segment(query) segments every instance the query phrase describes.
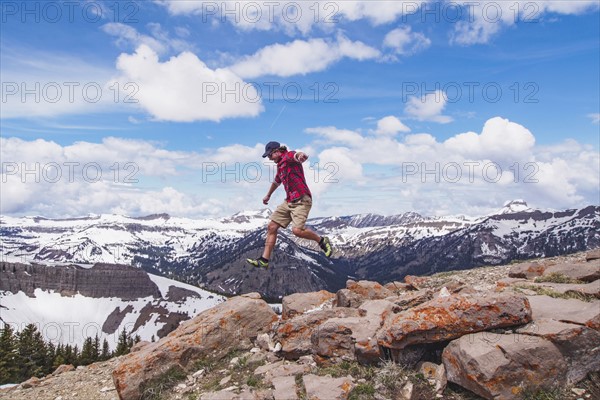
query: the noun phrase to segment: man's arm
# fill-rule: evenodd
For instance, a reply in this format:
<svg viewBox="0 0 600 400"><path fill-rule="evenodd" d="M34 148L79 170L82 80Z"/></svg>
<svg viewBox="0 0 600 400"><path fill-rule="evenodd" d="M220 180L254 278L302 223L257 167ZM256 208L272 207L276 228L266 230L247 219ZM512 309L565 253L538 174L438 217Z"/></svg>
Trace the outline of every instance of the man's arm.
<svg viewBox="0 0 600 400"><path fill-rule="evenodd" d="M308 159L308 155L306 153L299 151L294 154L294 159L298 162L302 163Z"/></svg>
<svg viewBox="0 0 600 400"><path fill-rule="evenodd" d="M267 194L263 199L263 204L268 204L268 200L269 202L271 196L276 189L280 186L280 183L274 182L271 185Z"/></svg>

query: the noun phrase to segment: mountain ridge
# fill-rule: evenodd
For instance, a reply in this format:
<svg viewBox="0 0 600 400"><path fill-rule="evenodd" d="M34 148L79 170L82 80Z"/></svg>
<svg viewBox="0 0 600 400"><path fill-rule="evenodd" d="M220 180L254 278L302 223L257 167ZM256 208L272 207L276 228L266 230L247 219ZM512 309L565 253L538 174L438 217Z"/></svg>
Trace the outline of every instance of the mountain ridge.
<svg viewBox="0 0 600 400"><path fill-rule="evenodd" d="M324 289L335 291L349 278L378 280L382 283L400 279L405 275L425 275L446 270L470 268L487 264L493 265L519 259L567 254L600 246L600 206L558 211L531 209L524 200L513 200L505 203L497 212L479 217L452 216L448 217L428 217L412 212L388 216L369 214L309 219L307 223L319 233L330 237L336 248L333 259L326 259L314 243L298 239L282 228L270 271L256 271L245 265L244 258L260 256L264 243L264 233L271 212L267 209L239 212L228 218L199 220L172 217L165 214L133 218L115 215L103 215L98 218L60 220L0 217L0 228L3 259L54 263L58 262L85 263L105 262L131 265L152 273L178 279L226 295L235 295L245 291L256 291L274 301L290 293Z"/></svg>

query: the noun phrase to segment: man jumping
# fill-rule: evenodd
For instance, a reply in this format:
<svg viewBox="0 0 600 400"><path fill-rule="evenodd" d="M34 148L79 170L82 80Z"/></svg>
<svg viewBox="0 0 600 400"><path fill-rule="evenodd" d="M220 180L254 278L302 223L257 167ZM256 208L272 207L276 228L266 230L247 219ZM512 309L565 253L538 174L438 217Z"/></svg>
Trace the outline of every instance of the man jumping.
<svg viewBox="0 0 600 400"><path fill-rule="evenodd" d="M263 254L259 259L246 259L251 266L269 269L269 261L277 239L278 229L281 227L285 228L292 222L292 231L295 236L317 242L327 258L331 257L333 250L329 240L326 236L322 237L304 226L312 205L312 196L305 179L302 163L308 159L308 155L299 151L288 151L286 147L277 142L269 142L265 147L263 158L267 157L277 164L277 171L274 181L271 185L267 194L263 199L263 203L267 205L273 192L283 183L286 193L286 198L271 216L271 220L267 227L267 236Z"/></svg>

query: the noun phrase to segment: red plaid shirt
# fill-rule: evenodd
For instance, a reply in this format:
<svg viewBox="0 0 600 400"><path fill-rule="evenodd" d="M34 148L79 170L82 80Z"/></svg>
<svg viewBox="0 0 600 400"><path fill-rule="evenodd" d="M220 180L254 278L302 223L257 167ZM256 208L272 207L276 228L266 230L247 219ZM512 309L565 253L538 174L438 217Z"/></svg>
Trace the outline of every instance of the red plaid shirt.
<svg viewBox="0 0 600 400"><path fill-rule="evenodd" d="M291 202L298 200L305 195L312 196L305 179L302 163L298 162L294 157L296 153L295 151L288 151L283 154L277 165L277 173L275 177L275 183L279 184L283 183L286 193L286 201Z"/></svg>

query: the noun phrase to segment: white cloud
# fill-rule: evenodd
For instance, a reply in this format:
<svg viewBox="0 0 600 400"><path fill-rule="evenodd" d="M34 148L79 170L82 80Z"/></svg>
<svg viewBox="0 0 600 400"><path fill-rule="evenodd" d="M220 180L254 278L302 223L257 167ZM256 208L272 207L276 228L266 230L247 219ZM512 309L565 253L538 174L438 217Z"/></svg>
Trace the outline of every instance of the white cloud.
<svg viewBox="0 0 600 400"><path fill-rule="evenodd" d="M226 118L239 117L254 117L263 111L262 102L255 88L230 70L226 68L211 69L191 52L184 52L164 62L159 61L158 54L146 45L142 45L132 54L121 54L117 61L117 68L123 75L118 80L134 82L139 89L135 96L140 106L158 120L188 122L202 120L219 121Z"/></svg>
<svg viewBox="0 0 600 400"><path fill-rule="evenodd" d="M469 45L487 43L504 27L514 26L518 22L539 22L546 13L568 14L580 14L591 11L596 11L600 4L597 0L579 0L575 1L555 0L533 1L522 0L514 1L486 1L472 2L467 0L455 1L447 0L455 5L459 5L461 12L464 16L463 20L457 22L450 41L462 45Z"/></svg>
<svg viewBox="0 0 600 400"><path fill-rule="evenodd" d="M314 197L318 197L328 189L334 188L338 185L349 185L364 184L363 167L361 163L356 161L351 149L343 147L333 147L324 150L318 154L319 166L318 170L305 171L309 186Z"/></svg>
<svg viewBox="0 0 600 400"><path fill-rule="evenodd" d="M387 116L377 121L377 128L373 133L380 135L394 135L400 132L410 132L410 128L401 122L397 117L393 116Z"/></svg>
<svg viewBox="0 0 600 400"><path fill-rule="evenodd" d="M600 113L592 113L587 115L592 121L592 123L596 124L600 123Z"/></svg>
<svg viewBox="0 0 600 400"><path fill-rule="evenodd" d="M315 139L301 147L310 154L310 164L305 164L306 178L315 196L313 215L339 215L370 212L389 214L412 210L428 214L466 213L471 215L484 214L500 206L508 199L523 198L534 206L558 209L597 204L600 175L600 154L594 146L581 144L573 140L542 146L535 145L535 136L525 126L496 116L487 121L479 132L458 133L443 142L428 133L416 133L395 137L332 127L316 127L305 130ZM40 139L28 141L15 138L0 138L0 158L2 162L0 201L0 214L37 214L52 217L107 213L138 215L165 212L178 216L198 217L230 215L242 209L260 208L262 199L272 177L274 164L261 159L264 143L247 146L239 144L195 151L173 151L165 148L164 143L108 137L97 143L81 141L66 145ZM273 205L283 198L283 190L278 190Z"/></svg>
<svg viewBox="0 0 600 400"><path fill-rule="evenodd" d="M149 47L157 53L161 55L167 54L169 51L180 52L193 49L194 46L190 43L180 38L182 37L189 36L189 31L184 28L174 28L179 38L173 38L163 28L159 23L148 23L146 26L152 35L144 35L131 26L121 23L111 22L100 27L106 33L117 38L116 43L119 47L127 47L135 49L141 45L145 45Z"/></svg>
<svg viewBox="0 0 600 400"><path fill-rule="evenodd" d="M305 131L310 134L315 134L324 138L329 142L335 144L347 145L355 147L359 147L364 141L364 137L360 135L360 133L350 130L339 129L333 126L324 127L308 128Z"/></svg>
<svg viewBox="0 0 600 400"><path fill-rule="evenodd" d="M267 30L278 29L292 35L298 32L306 35L316 26L324 30L331 30L332 26L340 23L367 20L373 25L379 25L394 22L403 15L415 13L428 1L417 2L400 0L390 1L376 1L364 0L333 2L326 0L318 0L307 2L262 2L231 0L217 2L211 1L190 0L186 1L172 0L156 0L162 5L173 15L195 15L204 22L226 20L241 30Z"/></svg>
<svg viewBox="0 0 600 400"><path fill-rule="evenodd" d="M486 158L504 160L505 158L516 159L527 159L527 155L530 154L535 142L535 138L531 132L523 126L505 119L497 117L490 119L486 122L480 135L470 132L459 134L445 141L444 144L448 149L467 158L476 159Z"/></svg>
<svg viewBox="0 0 600 400"><path fill-rule="evenodd" d="M395 54L405 56L414 54L427 48L431 45L431 40L429 39L423 34L419 32L413 32L410 26L397 28L387 33L383 42L383 47L392 48Z"/></svg>
<svg viewBox="0 0 600 400"><path fill-rule="evenodd" d="M454 121L451 116L442 115L443 109L445 108L447 101L445 93L440 90L438 90L433 93L428 93L423 96L413 96L409 98L404 112L410 117L422 121L431 121L444 124Z"/></svg>
<svg viewBox="0 0 600 400"><path fill-rule="evenodd" d="M143 44L149 47L159 54L163 54L167 52L168 46L151 36L140 34L134 27L121 23L110 22L102 26L101 29L106 33L117 38L116 42L118 46L123 47L127 45L135 48Z"/></svg>
<svg viewBox="0 0 600 400"><path fill-rule="evenodd" d="M0 157L3 161L1 175L0 214L36 214L53 217L86 215L90 213L114 213L130 215L144 215L164 212L180 216L199 217L227 215L239 211L239 201L235 202L232 198L244 198L248 202L256 199L257 208L268 185L269 174L260 157L265 145L259 142L253 147L234 145L199 152L167 150L160 144L147 141L107 137L99 143L79 142L64 146L42 139L27 141L16 138L0 138Z"/></svg>
<svg viewBox="0 0 600 400"><path fill-rule="evenodd" d="M533 206L557 209L597 204L600 175L600 154L592 146L582 145L573 140L551 146L536 146L534 135L523 125L496 116L485 123L480 133L472 132L459 133L442 142L427 133L408 134L398 139L387 136L368 136L356 131L325 127L309 128L306 132L317 136L316 144L323 149L319 154L319 164L323 165L329 158L336 159L339 146L344 145L343 154L347 160L341 160L340 169L361 165L361 174L353 178L352 172L336 185L321 187L322 201L336 203L336 208L322 208L336 214L366 212L374 207L381 213L398 213L400 204L404 204L402 210L414 210L429 214L465 213L471 215L485 214L501 206L504 201L523 197ZM360 197L368 206L358 211L354 202L345 206L347 196Z"/></svg>
<svg viewBox="0 0 600 400"><path fill-rule="evenodd" d="M337 41L333 42L322 39L298 40L284 44L275 44L264 47L251 56L245 57L232 66L231 70L244 78L249 79L267 75L274 75L284 77L295 75L301 75L324 70L334 63L345 57L358 60L373 59L379 56L379 51L360 42L353 42L342 35L338 35Z"/></svg>

